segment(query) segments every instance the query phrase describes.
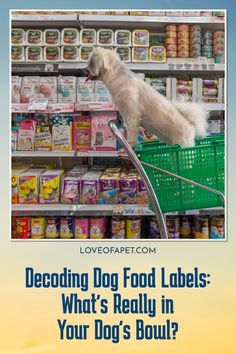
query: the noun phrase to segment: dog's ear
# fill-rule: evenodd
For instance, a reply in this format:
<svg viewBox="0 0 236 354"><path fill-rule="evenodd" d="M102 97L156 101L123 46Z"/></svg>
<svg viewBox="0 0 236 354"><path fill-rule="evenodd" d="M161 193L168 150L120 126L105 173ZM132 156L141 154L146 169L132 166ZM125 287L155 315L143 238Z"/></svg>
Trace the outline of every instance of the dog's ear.
<svg viewBox="0 0 236 354"><path fill-rule="evenodd" d="M105 50L104 49L103 58L103 66L105 70L109 70L110 68L110 63L109 56L107 52L109 51Z"/></svg>

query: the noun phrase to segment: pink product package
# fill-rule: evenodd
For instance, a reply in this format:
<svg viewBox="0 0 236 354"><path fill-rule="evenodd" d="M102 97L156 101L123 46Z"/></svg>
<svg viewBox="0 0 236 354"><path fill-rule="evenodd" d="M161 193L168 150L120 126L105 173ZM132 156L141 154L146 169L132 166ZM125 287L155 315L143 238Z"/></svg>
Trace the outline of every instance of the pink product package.
<svg viewBox="0 0 236 354"><path fill-rule="evenodd" d="M11 85L11 97L12 103L20 103L21 97L20 93L21 89L21 86L22 78L18 76L12 76Z"/></svg>
<svg viewBox="0 0 236 354"><path fill-rule="evenodd" d="M80 176L68 176L63 179L62 183L61 202L64 203L79 203L80 197Z"/></svg>
<svg viewBox="0 0 236 354"><path fill-rule="evenodd" d="M81 179L81 196L80 198L81 204L98 204L99 192L99 179L101 175L101 171L87 171Z"/></svg>
<svg viewBox="0 0 236 354"><path fill-rule="evenodd" d="M36 100L38 94L38 90L40 81L40 77L36 76L27 76L23 77L21 89L21 100L20 98L21 103L26 103L26 104Z"/></svg>
<svg viewBox="0 0 236 354"><path fill-rule="evenodd" d="M149 204L149 202L148 193L143 181L139 175L138 179L137 192L137 204Z"/></svg>
<svg viewBox="0 0 236 354"><path fill-rule="evenodd" d="M74 150L85 151L89 151L91 148L91 117L89 116L81 116L77 117L74 117L73 124L73 140Z"/></svg>
<svg viewBox="0 0 236 354"><path fill-rule="evenodd" d="M24 119L20 124L18 132L18 143L17 150L22 151L30 151L34 150L35 137L35 133L36 125L35 121L31 119Z"/></svg>
<svg viewBox="0 0 236 354"><path fill-rule="evenodd" d="M92 115L91 137L91 147L93 150L100 151L114 151L116 150L116 146L117 144L116 139L110 129L108 124L110 120L116 119L116 113L114 112L97 112Z"/></svg>
<svg viewBox="0 0 236 354"><path fill-rule="evenodd" d="M43 98L48 100L48 103L57 103L57 77L40 77L40 79L37 97L39 98Z"/></svg>

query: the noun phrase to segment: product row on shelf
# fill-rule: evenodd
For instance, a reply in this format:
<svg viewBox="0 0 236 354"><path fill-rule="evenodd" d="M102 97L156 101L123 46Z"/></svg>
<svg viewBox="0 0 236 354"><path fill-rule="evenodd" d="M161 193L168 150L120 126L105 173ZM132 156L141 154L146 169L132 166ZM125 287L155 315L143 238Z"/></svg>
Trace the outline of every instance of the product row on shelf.
<svg viewBox="0 0 236 354"><path fill-rule="evenodd" d="M142 238L153 239L160 239L160 234L159 227L155 216L143 217L128 217L116 216L108 217L102 216L80 217L71 217L45 216L43 215L39 217L21 216L13 216L12 221L12 239L19 239L74 239L138 239ZM203 216L167 216L166 221L169 239L225 239L224 228L224 215L214 216L205 215Z"/></svg>
<svg viewBox="0 0 236 354"><path fill-rule="evenodd" d="M40 99L41 110L46 110L48 104L64 103L65 104L97 102L112 102L111 97L108 90L103 82L98 80L89 80L85 77L67 76L58 75L60 76L12 76L11 81L11 99L13 104L31 104ZM184 95L189 101L209 103L224 103L224 80L221 76L217 79L205 79L194 77L189 77L189 79L179 79L170 77L150 76L140 73L135 75L144 80L162 95L166 96L169 100L178 98L178 96Z"/></svg>
<svg viewBox="0 0 236 354"><path fill-rule="evenodd" d="M16 169L17 165L15 163L11 178L12 204L56 204L60 203L85 204L129 204L135 204L148 205L148 194L141 178L135 169L126 169L119 167L112 167L96 166L90 167L81 165L75 166L70 170L65 172L63 169L52 169L50 165L41 166L30 166L18 164L18 169Z"/></svg>
<svg viewBox="0 0 236 354"><path fill-rule="evenodd" d="M25 32L22 28L12 28L12 37L11 58L13 62L61 62L59 61L79 62L88 61L90 55L94 46L99 46L116 51L123 62L144 62L165 63L167 58L197 58L201 57L210 58L214 58L215 63L224 63L225 49L225 34L223 30L213 31L203 31L201 25L197 24L192 25L184 24L166 24L164 33L150 32L145 29L137 29L133 31L121 29L114 31L111 29L100 29L97 31L92 28L87 28L83 29L79 32L76 28L64 28L61 32L57 29L49 29L43 30L30 29Z"/></svg>
<svg viewBox="0 0 236 354"><path fill-rule="evenodd" d="M114 153L120 150L120 146L111 131L108 125L109 121L117 118L117 112L91 112L90 115L82 114L48 114L40 113L27 115L29 114L12 114L11 142L11 148L12 152L32 152L36 151L40 153L51 152L69 152L76 151L84 153L89 152L102 153ZM225 128L224 115L224 111L214 111L210 113L208 121L208 134L219 134L224 133ZM157 140L157 137L144 129L140 127L136 142ZM125 131L121 124L120 129L125 135Z"/></svg>

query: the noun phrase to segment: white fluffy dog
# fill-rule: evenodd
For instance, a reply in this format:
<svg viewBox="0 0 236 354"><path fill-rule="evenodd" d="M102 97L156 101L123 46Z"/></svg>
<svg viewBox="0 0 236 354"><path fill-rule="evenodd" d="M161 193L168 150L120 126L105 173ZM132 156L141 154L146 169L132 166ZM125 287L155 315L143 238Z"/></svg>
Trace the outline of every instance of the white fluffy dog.
<svg viewBox="0 0 236 354"><path fill-rule="evenodd" d="M125 121L127 132L127 140L133 147L137 141L138 127L140 126L154 134L169 145L178 144L184 147L194 146L194 138L197 136L205 136L207 131L207 113L200 104L192 103L188 103L183 101L177 102L171 102L145 82L132 73L124 63L122 63L118 55L111 50L102 48L95 48L90 56L87 68L90 74L88 78L96 79L97 78L103 81L111 94L114 103Z"/></svg>

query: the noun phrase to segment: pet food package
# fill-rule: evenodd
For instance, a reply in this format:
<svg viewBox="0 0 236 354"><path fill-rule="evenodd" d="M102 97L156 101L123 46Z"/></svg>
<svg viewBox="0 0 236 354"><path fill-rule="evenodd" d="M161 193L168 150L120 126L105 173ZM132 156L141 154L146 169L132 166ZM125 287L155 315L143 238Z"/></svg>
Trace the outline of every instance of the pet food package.
<svg viewBox="0 0 236 354"><path fill-rule="evenodd" d="M67 175L67 176L63 178L62 182L61 195L61 203L79 203L80 199L80 181L81 177L79 174L76 176L71 176Z"/></svg>
<svg viewBox="0 0 236 354"><path fill-rule="evenodd" d="M19 202L19 177L22 172L22 170L12 169L11 176L11 203L14 204L18 204Z"/></svg>
<svg viewBox="0 0 236 354"><path fill-rule="evenodd" d="M89 218L87 217L76 217L74 220L74 234L75 238L80 239L85 239L89 238Z"/></svg>
<svg viewBox="0 0 236 354"><path fill-rule="evenodd" d="M60 238L69 239L74 237L73 219L72 217L64 217L60 219Z"/></svg>
<svg viewBox="0 0 236 354"><path fill-rule="evenodd" d="M60 47L51 47L47 46L49 47L44 47L44 60L47 62L57 62L61 60L61 51Z"/></svg>
<svg viewBox="0 0 236 354"><path fill-rule="evenodd" d="M61 177L64 171L60 169L58 170L48 170L41 174L40 177L40 188L39 203L44 204L58 204L60 201L60 195Z"/></svg>
<svg viewBox="0 0 236 354"><path fill-rule="evenodd" d="M92 80L87 80L87 82L85 77L78 77L77 84L77 101L80 102L90 102L94 101L94 90L95 82Z"/></svg>
<svg viewBox="0 0 236 354"><path fill-rule="evenodd" d="M45 236L46 238L55 239L59 237L60 224L60 220L59 217L47 217L46 219L46 223Z"/></svg>
<svg viewBox="0 0 236 354"><path fill-rule="evenodd" d="M15 151L17 150L18 138L18 126L12 126L11 129L11 151Z"/></svg>
<svg viewBox="0 0 236 354"><path fill-rule="evenodd" d="M38 151L50 151L52 148L52 140L51 127L48 125L37 125L36 129L35 138L35 150Z"/></svg>
<svg viewBox="0 0 236 354"><path fill-rule="evenodd" d="M46 170L44 169L29 169L29 170L23 173L19 176L19 203L22 204L38 204L39 188L39 180L40 174L44 172Z"/></svg>
<svg viewBox="0 0 236 354"><path fill-rule="evenodd" d="M148 55L149 49L147 48L137 47L133 47L132 50L132 61L135 62L148 62Z"/></svg>
<svg viewBox="0 0 236 354"><path fill-rule="evenodd" d="M51 118L52 126L52 140L53 150L58 151L68 151L72 150L72 118L71 116L63 115L56 115Z"/></svg>
<svg viewBox="0 0 236 354"><path fill-rule="evenodd" d="M61 49L61 60L64 61L73 62L78 61L78 47L75 45L63 45Z"/></svg>
<svg viewBox="0 0 236 354"><path fill-rule="evenodd" d="M25 31L22 29L16 28L12 28L11 31L11 43L14 45L24 45L25 43Z"/></svg>
<svg viewBox="0 0 236 354"><path fill-rule="evenodd" d="M133 46L140 47L148 47L149 45L149 31L145 30L141 29L143 30L136 29L138 30L134 30L132 34L132 42Z"/></svg>
<svg viewBox="0 0 236 354"><path fill-rule="evenodd" d="M32 46L26 48L26 61L29 62L41 62L43 59L43 51L42 47Z"/></svg>
<svg viewBox="0 0 236 354"><path fill-rule="evenodd" d="M23 46L15 45L11 47L11 60L14 62L21 62L25 61L25 50Z"/></svg>
<svg viewBox="0 0 236 354"><path fill-rule="evenodd" d="M93 47L89 46L80 46L79 49L79 61L83 62L87 62L89 59L89 57L92 51L93 51Z"/></svg>
<svg viewBox="0 0 236 354"><path fill-rule="evenodd" d="M76 77L74 76L59 76L58 79L58 103L75 103L76 101Z"/></svg>
<svg viewBox="0 0 236 354"><path fill-rule="evenodd" d="M42 46L43 44L43 31L36 29L30 29L26 31L26 45L31 46Z"/></svg>
<svg viewBox="0 0 236 354"><path fill-rule="evenodd" d="M119 172L114 169L113 171L112 168L109 172L105 170L100 178L100 194L99 203L102 204L118 204L118 200L119 182Z"/></svg>
<svg viewBox="0 0 236 354"><path fill-rule="evenodd" d="M74 150L85 151L87 151L91 149L91 117L89 116L80 116L78 117L74 117L73 122L73 130L74 142L73 147L74 145Z"/></svg>
<svg viewBox="0 0 236 354"><path fill-rule="evenodd" d="M99 29L97 33L97 44L103 46L112 46L114 43L114 32L110 29Z"/></svg>
<svg viewBox="0 0 236 354"><path fill-rule="evenodd" d="M18 143L17 150L22 151L30 151L34 150L35 134L36 126L36 122L33 120L29 119L25 119L20 123L19 127L18 136Z"/></svg>
<svg viewBox="0 0 236 354"><path fill-rule="evenodd" d="M95 29L91 29L85 28L80 31L80 44L83 45L89 46L90 45L92 46L96 44L96 31Z"/></svg>
<svg viewBox="0 0 236 354"><path fill-rule="evenodd" d="M98 171L90 170L83 175L81 179L81 194L80 198L81 204L98 204L99 196L99 180L102 172Z"/></svg>
<svg viewBox="0 0 236 354"><path fill-rule="evenodd" d="M95 81L94 94L95 102L109 102L111 101L111 97L109 92L106 86L102 81L97 80Z"/></svg>
<svg viewBox="0 0 236 354"><path fill-rule="evenodd" d="M60 31L56 29L45 29L44 32L44 45L47 46L60 46Z"/></svg>
<svg viewBox="0 0 236 354"><path fill-rule="evenodd" d="M65 28L62 30L61 37L61 44L64 45L78 45L79 43L79 31L75 28Z"/></svg>
<svg viewBox="0 0 236 354"><path fill-rule="evenodd" d="M149 203L148 193L146 188L141 177L139 176L138 175L137 186L137 204L148 205Z"/></svg>
<svg viewBox="0 0 236 354"><path fill-rule="evenodd" d="M31 218L31 238L34 239L41 239L45 238L45 218L43 217L35 217Z"/></svg>
<svg viewBox="0 0 236 354"><path fill-rule="evenodd" d="M11 99L12 103L20 103L20 99L21 97L20 93L21 89L22 78L18 76L12 76L11 81Z"/></svg>
<svg viewBox="0 0 236 354"><path fill-rule="evenodd" d="M131 49L128 47L116 47L115 50L116 52L119 56L121 60L121 61L126 62L130 62L131 60Z"/></svg>
<svg viewBox="0 0 236 354"><path fill-rule="evenodd" d="M100 151L115 151L116 149L116 139L110 129L108 124L110 120L115 119L116 119L116 113L114 112L96 112L92 114L91 139L91 147L93 150Z"/></svg>
<svg viewBox="0 0 236 354"><path fill-rule="evenodd" d="M37 97L40 98L47 99L48 103L53 103L51 104L57 103L57 77L49 77L45 76L47 77L40 77L38 91Z"/></svg>
<svg viewBox="0 0 236 354"><path fill-rule="evenodd" d="M105 224L106 220L105 217L91 217L90 220L90 239L100 239L105 237Z"/></svg>
<svg viewBox="0 0 236 354"><path fill-rule="evenodd" d="M122 46L126 46L130 47L131 45L131 31L127 30L120 30L122 29L115 31L115 45Z"/></svg>
<svg viewBox="0 0 236 354"><path fill-rule="evenodd" d="M161 46L152 46L149 51L149 59L151 62L162 63L166 62L166 51L165 47Z"/></svg>
<svg viewBox="0 0 236 354"><path fill-rule="evenodd" d="M137 184L137 179L138 177L136 171L130 170L131 171L124 170L126 171L121 171L119 182L119 203L124 204L136 204Z"/></svg>
<svg viewBox="0 0 236 354"><path fill-rule="evenodd" d="M38 88L40 81L40 77L36 76L24 76L22 81L21 90L21 103L30 103L36 100L38 92Z"/></svg>

